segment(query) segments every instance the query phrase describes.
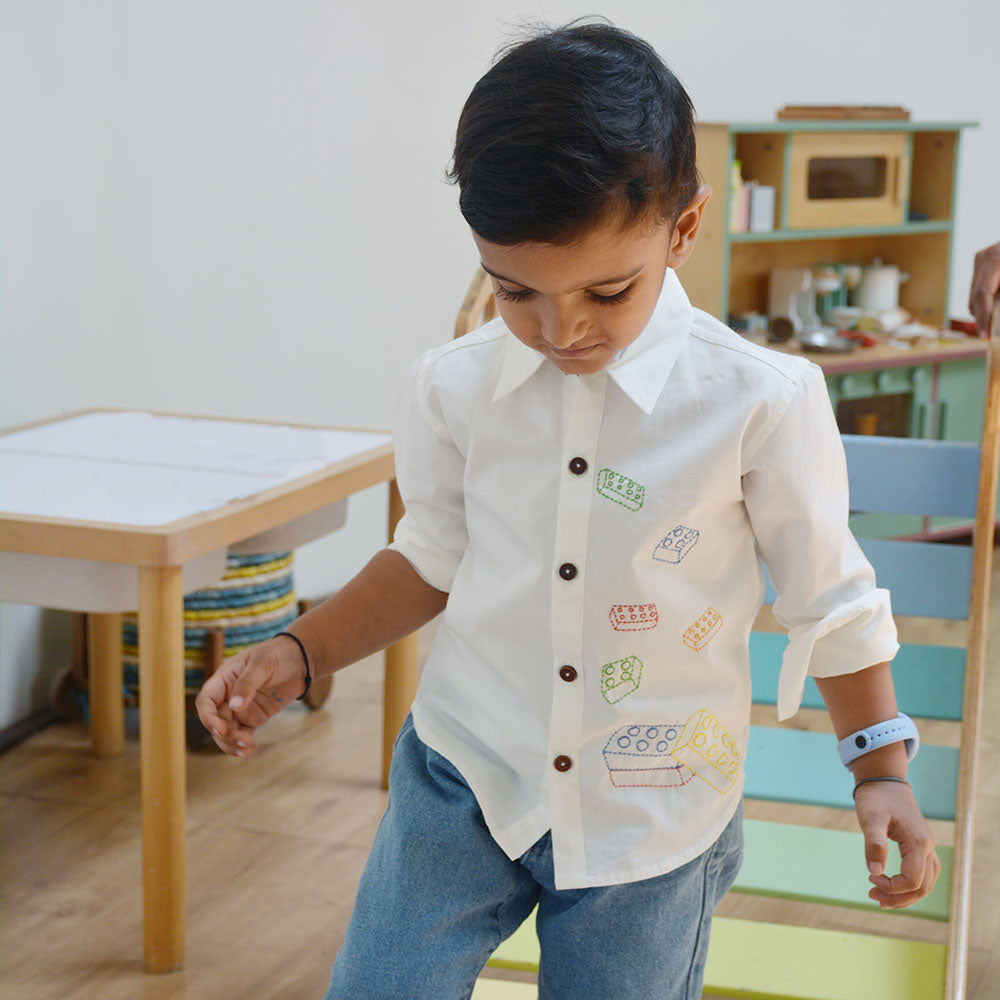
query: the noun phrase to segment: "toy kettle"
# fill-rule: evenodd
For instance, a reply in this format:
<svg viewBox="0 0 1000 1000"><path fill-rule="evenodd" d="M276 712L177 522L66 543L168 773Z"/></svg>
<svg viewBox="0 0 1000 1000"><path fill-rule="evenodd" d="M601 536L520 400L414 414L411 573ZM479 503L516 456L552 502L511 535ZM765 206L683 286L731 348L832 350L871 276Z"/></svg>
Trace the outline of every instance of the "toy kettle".
<svg viewBox="0 0 1000 1000"><path fill-rule="evenodd" d="M893 265L886 265L876 258L871 265L863 268L854 296L855 305L865 311L874 313L897 309L899 305L899 290L902 283L909 279L909 275Z"/></svg>

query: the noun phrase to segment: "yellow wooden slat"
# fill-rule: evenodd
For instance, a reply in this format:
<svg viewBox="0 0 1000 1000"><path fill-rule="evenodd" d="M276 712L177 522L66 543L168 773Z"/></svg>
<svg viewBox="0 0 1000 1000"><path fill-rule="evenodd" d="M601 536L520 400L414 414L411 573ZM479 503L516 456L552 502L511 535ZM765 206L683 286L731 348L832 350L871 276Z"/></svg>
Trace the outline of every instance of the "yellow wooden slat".
<svg viewBox="0 0 1000 1000"><path fill-rule="evenodd" d="M713 924L705 977L705 992L749 1000L941 1000L944 994L946 948L941 945L904 939L716 917ZM493 955L489 966L537 972L540 951L530 917Z"/></svg>
<svg viewBox="0 0 1000 1000"><path fill-rule="evenodd" d="M714 919L705 978L705 992L751 1000L940 1000L944 995L946 948L942 945L904 939L730 919Z"/></svg>
<svg viewBox="0 0 1000 1000"><path fill-rule="evenodd" d="M536 985L525 983L484 978L477 980L470 1000L537 1000L538 993Z"/></svg>

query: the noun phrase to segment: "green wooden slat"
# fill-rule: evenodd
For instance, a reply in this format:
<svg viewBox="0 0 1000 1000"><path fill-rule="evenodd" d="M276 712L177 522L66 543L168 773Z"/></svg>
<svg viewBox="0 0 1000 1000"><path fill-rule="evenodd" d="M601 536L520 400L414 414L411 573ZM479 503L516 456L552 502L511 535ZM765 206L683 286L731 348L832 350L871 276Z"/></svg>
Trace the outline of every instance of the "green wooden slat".
<svg viewBox="0 0 1000 1000"><path fill-rule="evenodd" d="M751 1000L943 1000L947 948L925 942L717 917L713 920L704 983L705 992ZM532 917L509 939L499 947L488 965L537 972L540 953Z"/></svg>
<svg viewBox="0 0 1000 1000"><path fill-rule="evenodd" d="M759 820L747 819L744 823L745 849L744 860L734 887L736 892L853 907L876 911L881 908L866 895L871 888L864 858L864 839L860 833ZM943 868L937 884L929 895L902 910L886 910L890 914L902 913L936 920L947 920L949 915L952 862L952 848L938 844L937 852ZM890 855L887 870L891 875L899 871L900 861L897 844L889 842Z"/></svg>
<svg viewBox="0 0 1000 1000"><path fill-rule="evenodd" d="M960 648L912 644L902 645L891 666L900 710L917 717L954 720L961 720L963 697L965 652ZM783 633L751 633L750 649L753 701L759 704L775 704L782 656L788 639ZM806 708L823 708L824 704L813 678L807 678L802 704Z"/></svg>
<svg viewBox="0 0 1000 1000"><path fill-rule="evenodd" d="M747 757L745 795L751 798L853 809L851 773L840 764L833 734L786 729L751 726ZM924 744L909 765L908 774L917 801L925 817L953 820L958 768L958 749Z"/></svg>

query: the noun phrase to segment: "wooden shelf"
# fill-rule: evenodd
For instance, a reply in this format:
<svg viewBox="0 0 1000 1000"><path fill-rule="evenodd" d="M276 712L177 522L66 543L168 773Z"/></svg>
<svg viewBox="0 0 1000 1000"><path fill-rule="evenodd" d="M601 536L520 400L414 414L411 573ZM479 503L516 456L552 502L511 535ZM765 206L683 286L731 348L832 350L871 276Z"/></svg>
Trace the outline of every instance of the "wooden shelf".
<svg viewBox="0 0 1000 1000"><path fill-rule="evenodd" d="M779 229L763 232L729 233L730 243L760 243L784 241L798 241L814 239L843 239L855 237L869 237L891 235L921 235L931 233L950 233L952 229L952 222L943 220L931 220L927 221L912 222L894 226L806 229Z"/></svg>

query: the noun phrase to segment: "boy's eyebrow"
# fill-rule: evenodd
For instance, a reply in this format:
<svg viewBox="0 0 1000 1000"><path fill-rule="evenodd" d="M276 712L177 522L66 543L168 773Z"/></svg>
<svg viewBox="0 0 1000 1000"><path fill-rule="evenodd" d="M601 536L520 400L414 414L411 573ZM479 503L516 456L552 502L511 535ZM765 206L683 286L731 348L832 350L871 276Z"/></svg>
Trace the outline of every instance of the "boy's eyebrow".
<svg viewBox="0 0 1000 1000"><path fill-rule="evenodd" d="M599 287L629 280L637 275L643 270L645 265L641 265L629 273L588 282L580 287L584 288ZM502 275L492 270L480 260L480 266L489 274L496 279L514 284L520 285L524 288L531 290L529 286L525 285L516 279Z"/></svg>

